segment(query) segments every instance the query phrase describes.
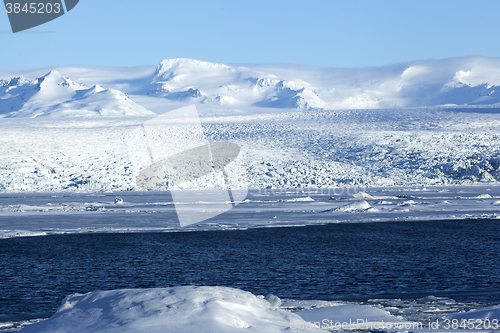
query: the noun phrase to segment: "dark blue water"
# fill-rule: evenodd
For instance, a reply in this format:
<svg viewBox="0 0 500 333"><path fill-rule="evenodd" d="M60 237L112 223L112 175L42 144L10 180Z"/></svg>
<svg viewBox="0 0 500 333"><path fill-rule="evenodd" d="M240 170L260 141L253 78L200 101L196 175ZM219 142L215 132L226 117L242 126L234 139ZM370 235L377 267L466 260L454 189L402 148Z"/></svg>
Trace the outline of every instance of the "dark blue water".
<svg viewBox="0 0 500 333"><path fill-rule="evenodd" d="M0 321L49 317L54 313L66 295L106 289L163 287L183 285L218 285L236 287L258 294L273 293L283 298L364 300L371 298L416 298L430 295L451 297L459 301L500 302L500 221L488 220L405 222L359 224L333 224L318 226L255 229L243 231L220 231L173 233L109 234L66 235L7 239L0 240Z"/></svg>

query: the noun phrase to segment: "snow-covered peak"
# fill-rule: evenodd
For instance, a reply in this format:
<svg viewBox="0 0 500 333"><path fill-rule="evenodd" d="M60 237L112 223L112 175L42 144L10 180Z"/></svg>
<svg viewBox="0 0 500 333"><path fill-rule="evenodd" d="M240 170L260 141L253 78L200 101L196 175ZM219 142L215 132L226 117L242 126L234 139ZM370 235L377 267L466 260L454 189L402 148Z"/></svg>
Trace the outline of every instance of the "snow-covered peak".
<svg viewBox="0 0 500 333"><path fill-rule="evenodd" d="M106 89L104 89L104 88L97 84L93 85L89 90L89 92L96 93L100 92Z"/></svg>
<svg viewBox="0 0 500 333"><path fill-rule="evenodd" d="M188 59L170 59L162 61L156 69L148 94L186 103L204 103L235 106L253 106L277 108L322 109L338 109L418 107L451 104L465 105L478 104L492 104L500 102L495 95L495 87L500 85L500 63L479 58L463 58L446 61L419 61L375 69L357 70L327 70L295 68L275 68L271 66L253 66L239 67ZM487 65L497 76L488 74Z"/></svg>
<svg viewBox="0 0 500 333"><path fill-rule="evenodd" d="M26 79L22 76L18 76L20 77L15 77L10 80L0 80L0 87L6 87L4 86L12 87L16 87L31 83L31 81Z"/></svg>
<svg viewBox="0 0 500 333"><path fill-rule="evenodd" d="M164 97L169 99L193 103L203 103L238 106L251 105L280 108L323 108L325 104L313 90L308 83L300 79L294 80L286 80L270 73L258 71L253 71L245 67L236 67L223 64L187 59L170 59L162 61L156 70L149 94Z"/></svg>
<svg viewBox="0 0 500 333"><path fill-rule="evenodd" d="M435 103L438 104L472 105L487 104L493 104L500 103L500 87L485 83L473 86L463 82L458 82L453 85L449 84L443 86L438 96L440 99Z"/></svg>
<svg viewBox="0 0 500 333"><path fill-rule="evenodd" d="M75 95L72 97L75 99L79 99L88 97L94 94L99 93L103 91L105 91L106 90L99 85L97 83L95 86L94 84L91 88L85 89L77 90Z"/></svg>
<svg viewBox="0 0 500 333"><path fill-rule="evenodd" d="M46 74L38 78L37 79L37 83L40 84L44 82L50 82L55 83L53 82L60 83L57 81L62 81L65 79L59 72L55 70L51 70Z"/></svg>
<svg viewBox="0 0 500 333"><path fill-rule="evenodd" d="M80 84L79 84L71 80L67 77L62 76L58 71L53 70L48 73L36 79L37 85L38 90L48 89L52 89L57 86L65 88L74 87L73 91L80 88L85 86Z"/></svg>
<svg viewBox="0 0 500 333"><path fill-rule="evenodd" d="M19 77L14 78L9 81L3 80L0 86L0 114L9 117L36 117L43 116L60 117L83 116L87 117L98 116L150 116L154 114L133 102L127 95L120 91L112 89L106 89L96 84L89 88L61 75L58 71L54 70L32 81Z"/></svg>

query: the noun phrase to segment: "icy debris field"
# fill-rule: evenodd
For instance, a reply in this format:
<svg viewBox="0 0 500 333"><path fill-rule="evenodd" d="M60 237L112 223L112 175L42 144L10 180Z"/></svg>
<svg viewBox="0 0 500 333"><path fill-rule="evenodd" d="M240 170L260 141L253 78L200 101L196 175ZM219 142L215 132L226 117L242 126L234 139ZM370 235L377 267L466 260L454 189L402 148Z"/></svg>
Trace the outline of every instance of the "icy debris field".
<svg viewBox="0 0 500 333"><path fill-rule="evenodd" d="M248 188L279 188L394 185L435 185L483 183L496 184L500 179L500 137L498 133L500 119L496 113L473 113L431 109L331 111L293 111L279 112L252 108L244 110L198 106L203 128L209 141L226 141L241 145L240 157L247 172ZM131 157L139 151L145 153L148 147L130 145L131 136L147 118L108 119L75 119L3 119L1 124L0 149L0 192L6 193L24 191L49 192L85 192L138 190L135 179L142 169ZM140 103L153 105L159 98L143 98ZM161 105L169 110L163 99Z"/></svg>
<svg viewBox="0 0 500 333"><path fill-rule="evenodd" d="M152 192L76 193L45 193L0 194L0 237L34 236L69 233L105 232L183 231L225 229L241 229L261 227L300 226L314 224L350 222L405 221L484 218L493 219L500 219L500 186L469 186L399 187L342 188L281 190L251 190L244 201L231 210L201 223L194 224L187 227L181 227L177 219L176 210L169 192ZM211 210L211 199L202 191L192 191L192 202L182 202L194 209Z"/></svg>

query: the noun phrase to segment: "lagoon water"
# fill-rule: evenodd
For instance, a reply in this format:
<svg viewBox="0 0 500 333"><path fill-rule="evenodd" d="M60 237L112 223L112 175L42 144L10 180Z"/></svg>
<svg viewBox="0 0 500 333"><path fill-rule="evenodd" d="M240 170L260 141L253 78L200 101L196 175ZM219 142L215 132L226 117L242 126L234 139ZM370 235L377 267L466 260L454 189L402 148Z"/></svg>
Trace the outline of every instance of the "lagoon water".
<svg viewBox="0 0 500 333"><path fill-rule="evenodd" d="M195 232L148 233L100 233L0 239L0 322L15 321L51 317L67 294L123 288L144 288L186 285L212 285L236 287L258 294L272 293L282 298L303 299L343 300L365 302L371 299L419 299L430 295L450 298L459 302L485 304L500 304L500 220L457 220L452 221L349 223L294 227Z"/></svg>

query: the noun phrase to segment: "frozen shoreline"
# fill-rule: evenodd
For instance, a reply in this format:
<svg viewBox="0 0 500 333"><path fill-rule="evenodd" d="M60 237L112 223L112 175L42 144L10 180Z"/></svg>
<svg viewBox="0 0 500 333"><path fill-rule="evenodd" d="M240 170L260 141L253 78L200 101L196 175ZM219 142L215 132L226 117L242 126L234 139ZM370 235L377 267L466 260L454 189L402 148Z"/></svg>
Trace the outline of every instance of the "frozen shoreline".
<svg viewBox="0 0 500 333"><path fill-rule="evenodd" d="M0 194L0 238L57 234L100 232L170 232L242 229L268 227L297 226L331 223L356 223L402 221L467 219L500 219L500 186L488 185L463 186L457 186L340 188L320 189L306 188L285 190L269 189L251 190L244 201L231 210L206 221L182 228L178 222L175 207L168 192L63 193L32 193ZM192 209L210 210L210 197L204 196L202 191L193 191ZM217 209L217 203L212 205Z"/></svg>

